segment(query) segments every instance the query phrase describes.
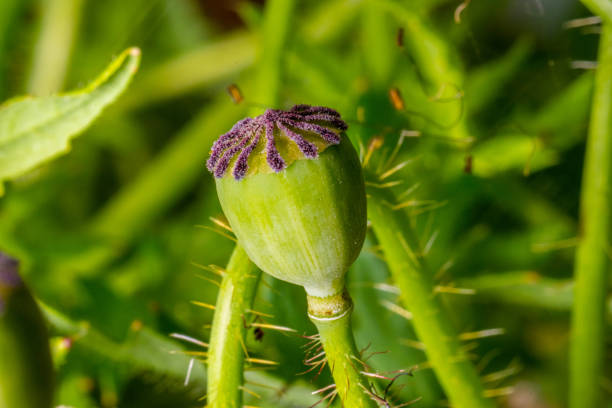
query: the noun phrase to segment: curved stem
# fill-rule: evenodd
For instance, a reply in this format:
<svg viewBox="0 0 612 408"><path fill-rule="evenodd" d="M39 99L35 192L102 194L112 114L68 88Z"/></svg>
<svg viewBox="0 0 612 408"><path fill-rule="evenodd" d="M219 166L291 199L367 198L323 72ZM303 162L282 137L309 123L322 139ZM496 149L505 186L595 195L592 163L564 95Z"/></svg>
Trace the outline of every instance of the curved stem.
<svg viewBox="0 0 612 408"><path fill-rule="evenodd" d="M324 298L308 296L309 317L317 328L336 387L337 396L342 400L343 406L349 408L378 407L368 394L369 386L367 379L360 371L364 370L356 347L351 324L352 302L346 289L343 293Z"/></svg>
<svg viewBox="0 0 612 408"><path fill-rule="evenodd" d="M234 250L224 275L218 295L213 321L208 356L207 408L242 408L242 399L243 369L245 354L245 340L246 329L244 316L247 310L251 308L261 272L252 264L243 249L238 244Z"/></svg>
<svg viewBox="0 0 612 408"><path fill-rule="evenodd" d="M439 298L435 296L432 277L419 253L416 239L407 228L410 224L404 212L392 210L390 203L395 202L395 198L389 190L371 189L368 193L368 215L375 233L382 247L394 281L400 289L402 301L407 309L412 312L414 328L419 338L425 345L425 351L431 365L446 393L452 406L456 408L487 408L495 406L492 400L486 398L483 386L475 368L470 361L447 314L442 305Z"/></svg>
<svg viewBox="0 0 612 408"><path fill-rule="evenodd" d="M591 118L587 143L581 195L580 216L582 232L575 259L575 291L570 350L570 408L588 408L601 406L600 384L605 356L604 347L606 295L608 284L611 208L610 195L611 191L612 153L612 23L604 23L600 40L598 64L596 73Z"/></svg>

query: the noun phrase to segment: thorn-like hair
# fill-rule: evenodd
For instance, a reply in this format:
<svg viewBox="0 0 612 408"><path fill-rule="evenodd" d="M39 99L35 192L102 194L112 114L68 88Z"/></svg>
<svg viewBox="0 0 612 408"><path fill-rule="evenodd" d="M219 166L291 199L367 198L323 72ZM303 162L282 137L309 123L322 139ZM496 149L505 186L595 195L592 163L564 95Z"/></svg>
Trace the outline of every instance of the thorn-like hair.
<svg viewBox="0 0 612 408"><path fill-rule="evenodd" d="M338 133L347 129L347 124L341 119L340 114L331 108L306 105L294 105L289 111L269 109L263 114L254 118L245 118L236 123L230 131L220 136L214 144L207 162L207 168L218 178L223 177L230 166L233 162L232 176L239 181L246 175L248 168L248 158L261 141L265 146L266 162L274 172L279 172L286 168L287 164L279 152L276 143L276 135L283 136L294 142L305 158L312 159L318 157L319 152L317 146L305 138L304 133L316 134L328 145L339 144L341 139Z"/></svg>

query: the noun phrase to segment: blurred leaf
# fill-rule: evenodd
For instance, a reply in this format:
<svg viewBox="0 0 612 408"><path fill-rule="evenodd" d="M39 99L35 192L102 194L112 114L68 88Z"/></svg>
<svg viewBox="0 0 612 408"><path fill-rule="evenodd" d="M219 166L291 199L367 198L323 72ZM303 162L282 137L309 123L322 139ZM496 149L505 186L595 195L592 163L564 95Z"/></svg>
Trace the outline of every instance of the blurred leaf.
<svg viewBox="0 0 612 408"><path fill-rule="evenodd" d="M2 181L18 177L36 166L68 150L68 141L87 127L101 112L106 106L114 101L126 88L130 80L137 70L140 59L140 52L136 47L127 50L108 67L92 84L81 90L67 94L38 98L23 97L12 100L0 107L0 195L3 191Z"/></svg>
<svg viewBox="0 0 612 408"><path fill-rule="evenodd" d="M573 146L582 139L586 133L587 124L591 103L590 99L593 87L593 73L585 73L576 78L557 94L552 96L542 108L533 116L527 119L529 129L545 137L551 145L563 149L567 149Z"/></svg>
<svg viewBox="0 0 612 408"><path fill-rule="evenodd" d="M569 312L573 304L574 282L570 279L556 279L543 276L534 271L510 271L506 272L487 273L483 272L474 277L460 279L457 283L460 287L474 289L477 297L481 300L501 304L519 306L527 308L536 308L545 310ZM608 319L612 319L612 294L606 298L606 313Z"/></svg>
<svg viewBox="0 0 612 408"><path fill-rule="evenodd" d="M394 66L395 59L399 53L398 48L395 43L396 28L390 23L391 19L387 12L383 9L374 4L366 3L361 8L361 25L362 29L361 38L361 51L363 54L363 63L367 70L367 79L379 86L387 83Z"/></svg>
<svg viewBox="0 0 612 408"><path fill-rule="evenodd" d="M175 341L157 334L149 329L142 327L138 321L133 324L127 337L122 344L110 339L86 322L75 322L60 312L46 305L41 304L42 310L51 327L52 333L70 338L74 347L81 347L104 361L109 361L115 364L122 364L124 369L131 372L148 372L163 376L171 376L182 380L186 374L190 358L181 351L185 349ZM205 370L203 364L197 364L192 373L192 380L201 384L205 383ZM171 353L173 350L176 354Z"/></svg>
<svg viewBox="0 0 612 408"><path fill-rule="evenodd" d="M98 214L92 224L94 231L113 236L132 237L144 226L166 209L197 180L198 176L207 177L203 165L205 159L215 138L230 128L232 124L244 114L244 107L235 107L227 96L223 95L209 104L180 131L159 155L141 173L133 182L123 187Z"/></svg>
<svg viewBox="0 0 612 408"><path fill-rule="evenodd" d="M490 177L498 173L510 170L521 170L526 174L533 171L556 164L558 160L558 155L556 151L544 148L540 139L524 134L508 134L498 136L476 146L473 153L473 170L474 174L485 177Z"/></svg>
<svg viewBox="0 0 612 408"><path fill-rule="evenodd" d="M69 407L88 408L97 408L95 402L91 400L90 396L87 394L85 386L86 382L84 378L77 375L73 375L64 379L58 384L56 400L57 401Z"/></svg>
<svg viewBox="0 0 612 408"><path fill-rule="evenodd" d="M203 39L207 38L210 31L207 22L201 19L195 2L191 1L187 1L165 0L165 16L167 20L167 28L160 30L163 40L167 40L170 47L178 49L192 49L202 43Z"/></svg>
<svg viewBox="0 0 612 408"><path fill-rule="evenodd" d="M290 384L265 372L252 371L245 373L246 388L251 392L255 392L257 396L247 392L245 396L246 402L262 408L306 408L311 407L322 398L319 394L314 394L315 387L303 380L294 381Z"/></svg>
<svg viewBox="0 0 612 408"><path fill-rule="evenodd" d="M437 92L439 86L444 84L451 85L459 88L463 85L462 68L455 51L441 34L434 27L429 19L415 12L412 7L401 2L392 0L381 0L381 2L371 1L369 3L388 11L399 23L404 30L404 42L427 84L433 93ZM392 44L395 38L389 38ZM449 88L450 93L454 91Z"/></svg>
<svg viewBox="0 0 612 408"><path fill-rule="evenodd" d="M256 39L254 35L243 31L230 34L214 42L204 44L199 47L175 57L157 66L142 76L140 80L136 80L132 90L118 106L122 109L133 109L176 97L202 88L230 78L251 65L255 59Z"/></svg>
<svg viewBox="0 0 612 408"><path fill-rule="evenodd" d="M589 99L592 88L592 75L584 74L576 79L562 90L535 114L511 125L512 130L487 139L475 147L473 153L473 173L485 177L491 177L506 171L520 171L525 175L554 165L559 162L560 153L575 145L586 130L586 123L590 104ZM456 158L457 161L465 159L461 156ZM459 164L454 168L462 168Z"/></svg>
<svg viewBox="0 0 612 408"><path fill-rule="evenodd" d="M325 44L334 41L351 29L360 9L362 2L358 0L325 0L317 6L309 7L308 15L304 22L301 23L303 37L316 44Z"/></svg>
<svg viewBox="0 0 612 408"><path fill-rule="evenodd" d="M475 289L478 296L486 299L530 307L535 307L553 310L569 310L572 304L573 282L569 280L562 280L544 277L533 271L511 271L486 274L482 273L475 277L461 279L456 283L461 287Z"/></svg>
<svg viewBox="0 0 612 408"><path fill-rule="evenodd" d="M487 63L473 70L466 80L466 108L469 113L477 112L499 95L502 89L517 72L526 58L532 50L532 42L526 39L519 39L507 53L500 58Z"/></svg>
<svg viewBox="0 0 612 408"><path fill-rule="evenodd" d="M429 102L426 106L420 101L413 101L414 105L407 104L407 113L422 119L427 118L419 127L439 134L442 131L459 143L465 145L473 140L465 120L463 67L454 48L435 27L431 21L408 5L401 2L390 0L369 1L370 4L380 7L393 17L404 31L403 38L405 48L409 57L416 67L415 78L410 84L405 84L399 91L413 94L420 90L422 94L421 100L425 99ZM405 96L404 100L413 99ZM424 113L423 107L428 108Z"/></svg>

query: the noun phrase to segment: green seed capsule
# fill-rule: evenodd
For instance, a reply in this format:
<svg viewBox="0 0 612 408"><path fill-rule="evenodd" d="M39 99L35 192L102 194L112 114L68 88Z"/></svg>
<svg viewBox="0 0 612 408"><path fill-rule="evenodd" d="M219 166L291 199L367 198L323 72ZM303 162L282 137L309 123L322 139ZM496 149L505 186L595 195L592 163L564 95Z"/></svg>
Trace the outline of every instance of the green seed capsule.
<svg viewBox="0 0 612 408"><path fill-rule="evenodd" d="M49 348L47 328L36 303L17 273L17 262L0 253L0 408L47 408L52 406L53 395L53 373L52 362Z"/></svg>
<svg viewBox="0 0 612 408"><path fill-rule="evenodd" d="M325 297L341 293L344 287L344 275L359 253L363 244L366 228L366 203L364 182L358 157L348 138L343 132L346 126L337 113L330 109L298 105L289 112L270 110L259 117L242 121L215 143L207 166L216 174L217 190L222 207L234 232L252 261L261 269L269 274L285 281L303 286L310 296Z"/></svg>

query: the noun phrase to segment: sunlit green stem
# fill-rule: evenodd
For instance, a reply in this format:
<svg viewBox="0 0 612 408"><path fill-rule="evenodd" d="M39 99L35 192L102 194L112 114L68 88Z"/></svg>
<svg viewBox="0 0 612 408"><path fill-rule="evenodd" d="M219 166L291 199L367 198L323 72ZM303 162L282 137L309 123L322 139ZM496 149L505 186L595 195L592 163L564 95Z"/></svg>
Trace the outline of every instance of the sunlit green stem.
<svg viewBox="0 0 612 408"><path fill-rule="evenodd" d="M261 272L251 263L243 249L237 245L234 250L224 275L218 295L212 327L208 356L208 377L207 408L237 408L242 407L242 399L243 369L245 353L245 340L246 328L245 323L248 319L247 312L252 306L253 301Z"/></svg>
<svg viewBox="0 0 612 408"><path fill-rule="evenodd" d="M370 189L368 193L368 215L375 233L383 250L394 281L401 291L401 299L407 309L412 312L414 328L419 338L424 344L427 357L449 399L450 405L456 408L477 408L494 407L494 402L486 398L483 386L475 368L470 361L448 316L434 290L433 278L419 252L417 243L409 228L410 223L404 212L393 210L390 203L396 202L390 190Z"/></svg>
<svg viewBox="0 0 612 408"><path fill-rule="evenodd" d="M361 373L364 369L357 350L351 325L352 301L347 291L343 293L325 298L319 298L308 296L309 314L310 319L317 328L324 349L328 364L335 382L337 395L341 400L344 407L358 408L367 407L376 407L377 405L370 397L368 393L369 387L367 379Z"/></svg>
<svg viewBox="0 0 612 408"><path fill-rule="evenodd" d="M60 91L64 83L73 43L75 39L84 0L43 0L42 5L43 17L38 40L36 44L28 86L28 93L43 96Z"/></svg>
<svg viewBox="0 0 612 408"><path fill-rule="evenodd" d="M604 350L605 306L608 283L610 236L612 149L612 23L603 25L599 48L598 66L596 73L591 118L587 143L581 194L580 219L582 230L575 261L575 290L570 353L570 408L593 408L601 406L600 384L605 356Z"/></svg>

